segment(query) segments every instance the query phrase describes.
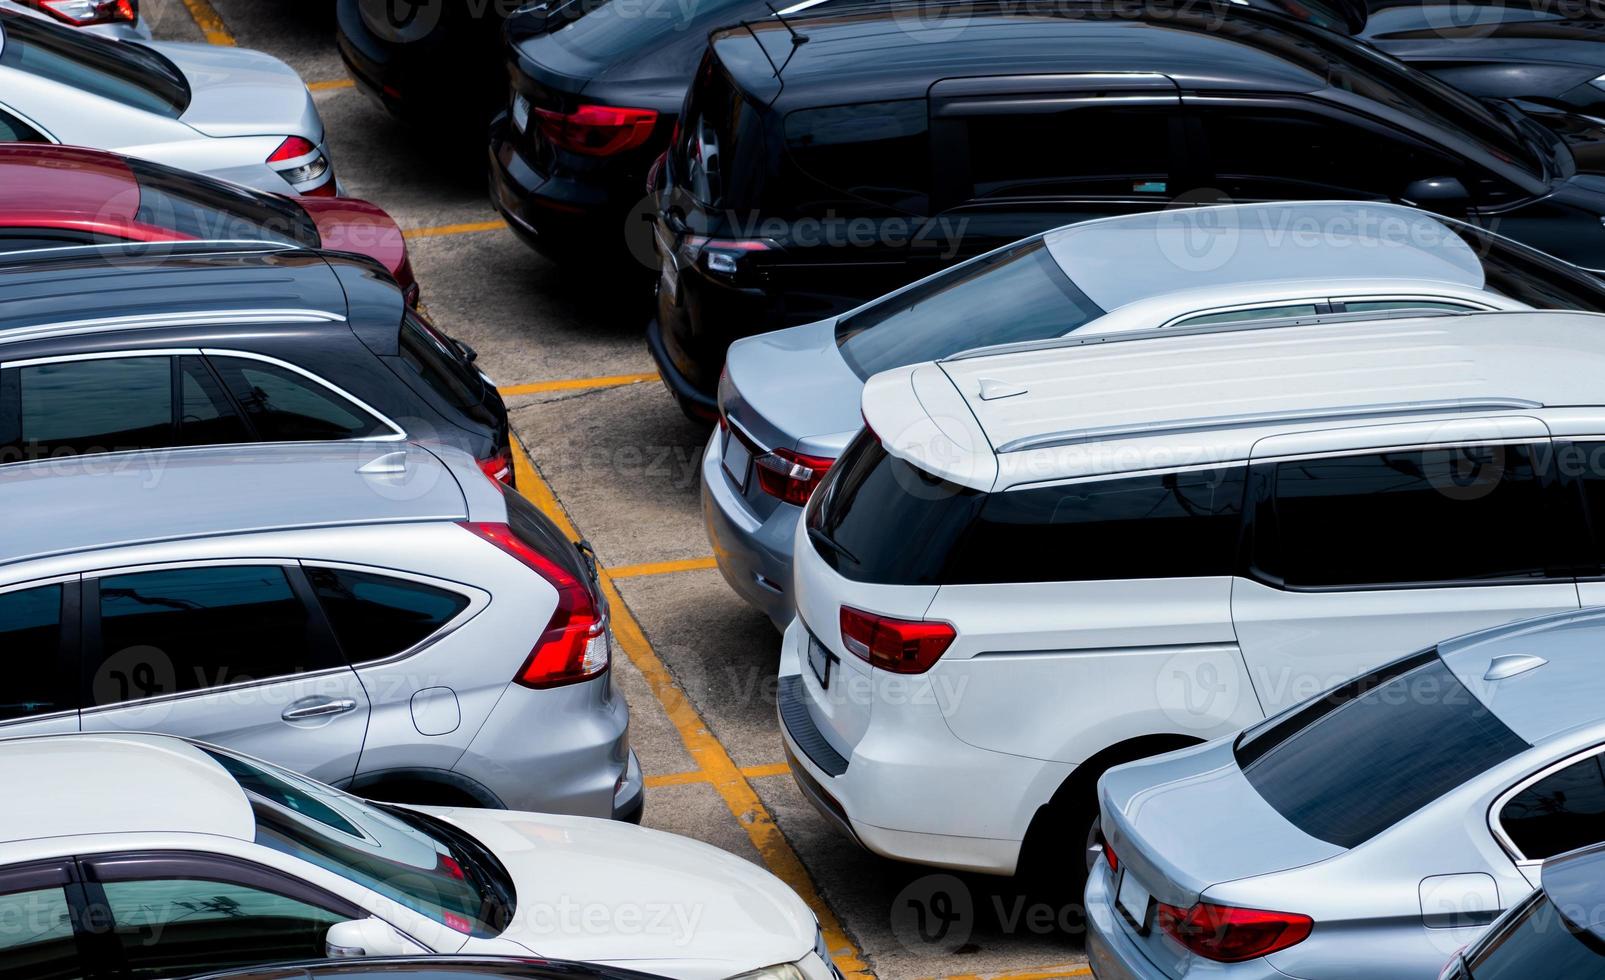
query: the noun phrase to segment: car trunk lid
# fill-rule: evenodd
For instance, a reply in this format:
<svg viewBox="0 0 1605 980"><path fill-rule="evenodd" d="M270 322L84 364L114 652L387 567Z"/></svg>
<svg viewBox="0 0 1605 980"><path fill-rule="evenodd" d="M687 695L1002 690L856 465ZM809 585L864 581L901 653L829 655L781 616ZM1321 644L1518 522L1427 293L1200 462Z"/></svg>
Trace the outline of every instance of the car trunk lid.
<svg viewBox="0 0 1605 980"><path fill-rule="evenodd" d="M312 96L294 70L280 60L264 53L199 44L169 42L150 45L180 69L189 84L192 99L179 120L200 132L211 137L275 136L301 136L320 146L325 138L322 122Z"/></svg>

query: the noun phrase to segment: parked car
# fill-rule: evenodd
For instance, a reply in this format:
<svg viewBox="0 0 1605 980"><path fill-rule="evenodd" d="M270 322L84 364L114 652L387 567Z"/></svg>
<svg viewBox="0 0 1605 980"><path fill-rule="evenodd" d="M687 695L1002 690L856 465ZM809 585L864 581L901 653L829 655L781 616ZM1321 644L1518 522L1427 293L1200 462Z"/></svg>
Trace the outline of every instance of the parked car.
<svg viewBox="0 0 1605 980"><path fill-rule="evenodd" d="M612 684L606 607L591 559L521 496L483 478L467 455L444 447L391 443L240 446L47 460L0 467L0 496L10 514L29 515L0 542L0 638L29 661L8 686L0 734L157 731L214 740L372 797L413 802L536 810L638 820L644 800L641 772L627 742L628 708Z"/></svg>
<svg viewBox="0 0 1605 980"><path fill-rule="evenodd" d="M417 305L419 292L401 229L380 207L351 198L296 197L267 192L146 161L86 148L0 143L0 252L125 241L179 241L201 239L269 242L365 254L382 264L403 288L411 305Z"/></svg>
<svg viewBox="0 0 1605 980"><path fill-rule="evenodd" d="M1308 325L1248 331L1228 323L1139 340L1141 333L1066 338L1050 346L901 367L872 377L861 399L866 426L811 498L794 541L796 616L783 637L777 692L783 739L797 784L830 821L873 852L901 860L994 873L1083 874L1095 849L1097 777L1112 766L1221 736L1277 713L1371 667L1454 634L1600 601L1587 529L1605 479L1605 430L1595 374L1605 363L1605 316L1562 312L1472 313L1319 315Z"/></svg>
<svg viewBox="0 0 1605 980"><path fill-rule="evenodd" d="M1480 936L1502 909L1521 903L1535 885L1551 886L1547 858L1605 841L1605 779L1601 767L1605 728L1596 650L1605 634L1605 612L1593 610L1546 618L1452 640L1363 674L1236 737L1111 770L1101 780L1102 827L1109 844L1087 884L1088 957L1101 977L1174 978L1205 971L1223 977L1437 977L1447 954ZM1556 958L1533 975L1578 977ZM1576 938L1556 935L1556 953Z"/></svg>
<svg viewBox="0 0 1605 980"><path fill-rule="evenodd" d="M114 42L36 17L0 9L0 140L78 145L116 151L269 191L334 197L339 191L325 141L323 123L310 93L291 67L265 53L231 47L171 42Z"/></svg>
<svg viewBox="0 0 1605 980"><path fill-rule="evenodd" d="M1240 6L1188 8L1094 2L1048 9L989 3L965 6L959 31L952 13L918 16L898 3L805 12L715 32L666 161L655 227L661 267L657 314L647 339L664 381L686 412L712 420L724 352L735 338L834 315L950 264L1064 223L1189 203L1342 198L1410 203L1463 217L1587 269L1605 269L1605 198L1597 187L1605 129L1588 117L1479 102L1370 48L1324 29ZM1025 152L1029 147L1075 145L1076 153Z"/></svg>
<svg viewBox="0 0 1605 980"><path fill-rule="evenodd" d="M0 771L8 785L30 787L0 818L0 900L21 923L55 922L29 946L0 948L0 966L7 976L165 977L321 957L330 949L342 955L392 956L422 954L552 956L694 980L737 976L831 978L814 914L786 885L753 864L707 844L648 829L582 817L370 803L266 762L214 746L162 735L106 732L0 741ZM90 897L104 917L67 915Z"/></svg>
<svg viewBox="0 0 1605 980"><path fill-rule="evenodd" d="M838 317L737 341L731 346L720 388L720 425L711 435L702 460L702 504L707 534L722 574L735 592L783 629L794 614L790 586L794 528L807 498L861 427L860 398L864 382L879 371L999 345L1027 345L1064 336L1180 328L1234 322L1242 326L1298 324L1315 315L1422 308L1465 310L1556 308L1605 313L1605 280L1474 226L1395 205L1321 202L1231 206L1129 215L1063 227L983 255Z"/></svg>
<svg viewBox="0 0 1605 980"><path fill-rule="evenodd" d="M270 244L183 242L146 245L77 246L0 255L0 463L84 453L238 443L325 440L389 441L411 437L454 446L473 454L485 475L512 483L510 430L505 406L494 385L472 365L467 348L443 334L419 311L407 308L402 289L370 260Z"/></svg>
<svg viewBox="0 0 1605 980"><path fill-rule="evenodd" d="M595 964L498 956L420 956L416 957L348 958L256 967L242 970L208 974L190 980L651 980L651 975Z"/></svg>
<svg viewBox="0 0 1605 980"><path fill-rule="evenodd" d="M1599 912L1605 905L1605 851L1597 845L1544 862L1540 886L1530 896L1506 912L1478 941L1456 955L1443 971L1440 980L1508 980L1543 975L1563 976L1577 980L1600 980L1605 977L1605 925Z"/></svg>
<svg viewBox="0 0 1605 980"><path fill-rule="evenodd" d="M151 26L141 15L140 0L0 0L0 9L25 13L47 18L95 34L117 39L148 40L152 37Z"/></svg>

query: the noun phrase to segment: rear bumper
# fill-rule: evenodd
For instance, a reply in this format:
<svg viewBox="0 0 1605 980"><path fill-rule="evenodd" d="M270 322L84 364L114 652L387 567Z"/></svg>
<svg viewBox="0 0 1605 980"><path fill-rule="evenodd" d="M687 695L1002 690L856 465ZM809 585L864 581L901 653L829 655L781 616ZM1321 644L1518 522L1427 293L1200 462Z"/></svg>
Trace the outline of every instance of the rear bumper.
<svg viewBox="0 0 1605 980"><path fill-rule="evenodd" d="M655 318L647 326L647 345L664 385L684 413L693 420L712 422L718 418L718 408L716 398L698 389L677 369L666 347L660 322Z"/></svg>
<svg viewBox="0 0 1605 980"><path fill-rule="evenodd" d="M802 508L780 502L766 520L753 513L720 461L720 430L715 428L703 455L701 500L706 530L719 570L729 585L744 601L764 612L779 631L795 616L790 595L793 536Z"/></svg>
<svg viewBox="0 0 1605 980"><path fill-rule="evenodd" d="M1096 980L1168 980L1167 975L1153 966L1117 919L1113 903L1112 882L1108 862L1100 858L1088 879L1085 895L1086 954Z"/></svg>

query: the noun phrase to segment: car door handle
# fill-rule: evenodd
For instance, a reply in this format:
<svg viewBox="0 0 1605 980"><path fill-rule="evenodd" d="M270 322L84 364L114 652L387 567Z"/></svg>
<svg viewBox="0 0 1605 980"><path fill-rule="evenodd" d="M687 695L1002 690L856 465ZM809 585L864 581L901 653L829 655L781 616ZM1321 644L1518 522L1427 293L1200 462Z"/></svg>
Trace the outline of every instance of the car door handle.
<svg viewBox="0 0 1605 980"><path fill-rule="evenodd" d="M284 721L296 721L345 713L354 710L357 706L357 702L349 697L339 699L332 699L289 707L282 712L281 716Z"/></svg>

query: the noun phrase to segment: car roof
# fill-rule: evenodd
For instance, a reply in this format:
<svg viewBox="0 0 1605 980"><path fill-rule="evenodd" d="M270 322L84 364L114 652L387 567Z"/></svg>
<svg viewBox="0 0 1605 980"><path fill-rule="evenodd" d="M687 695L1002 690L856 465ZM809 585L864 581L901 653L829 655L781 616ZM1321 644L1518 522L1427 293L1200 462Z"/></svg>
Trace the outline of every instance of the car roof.
<svg viewBox="0 0 1605 980"><path fill-rule="evenodd" d="M163 541L318 527L464 520L468 517L466 497L447 460L459 457L458 467L474 465L462 451L399 441L349 441L306 443L273 443L60 457L0 466L0 491L11 514L32 514L33 520L13 523L0 539L0 565L52 556Z"/></svg>
<svg viewBox="0 0 1605 980"><path fill-rule="evenodd" d="M890 453L958 484L984 490L1087 476L1245 461L1255 442L1268 436L1339 425L1602 404L1598 379L1605 370L1605 314L1529 311L1311 322L1269 329L1235 325L1071 337L1054 348L971 355L896 368L874 376L865 385L861 404L866 421Z"/></svg>
<svg viewBox="0 0 1605 980"><path fill-rule="evenodd" d="M1459 680L1517 735L1534 746L1587 726L1598 726L1600 704L1605 702L1605 672L1599 669L1599 651L1605 643L1605 609L1587 609L1533 619L1477 632L1439 643L1437 652Z"/></svg>
<svg viewBox="0 0 1605 980"><path fill-rule="evenodd" d="M0 842L9 843L44 838L115 834L205 834L251 841L256 825L246 795L228 771L190 742L174 737L149 734L110 733L40 736L0 740L0 783L20 789L0 812Z"/></svg>
<svg viewBox="0 0 1605 980"><path fill-rule="evenodd" d="M129 166L116 154L92 149L32 143L0 144L0 219L11 224L13 216L23 212L31 216L49 213L93 214L98 220L133 222L139 209L140 189Z"/></svg>
<svg viewBox="0 0 1605 980"><path fill-rule="evenodd" d="M1485 284L1484 268L1472 247L1437 216L1399 205L1333 201L1329 202L1255 204L1148 212L1071 225L1045 233L1044 241L1051 255L1089 299L1106 311L1161 293L1278 280L1327 280L1341 292L1343 279L1388 280L1430 280L1479 289Z"/></svg>

